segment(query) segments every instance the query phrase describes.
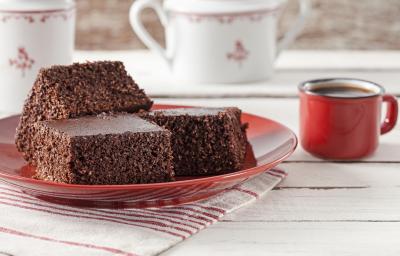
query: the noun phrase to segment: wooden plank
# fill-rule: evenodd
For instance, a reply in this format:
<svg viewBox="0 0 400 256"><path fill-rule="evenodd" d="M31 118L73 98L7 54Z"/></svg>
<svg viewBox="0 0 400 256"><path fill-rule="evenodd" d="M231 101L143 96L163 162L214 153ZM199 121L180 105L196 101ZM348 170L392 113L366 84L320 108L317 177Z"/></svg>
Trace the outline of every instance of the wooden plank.
<svg viewBox="0 0 400 256"><path fill-rule="evenodd" d="M280 165L279 167L286 171L289 175L278 187L285 188L352 188L350 187L359 188L367 187L382 188L387 188L400 187L400 163L326 163L304 163L288 162Z"/></svg>
<svg viewBox="0 0 400 256"><path fill-rule="evenodd" d="M332 222L345 221L393 221L400 222L400 187L384 188L363 188L358 188L314 189L306 188L298 189L288 188L271 191L265 196L259 199L255 204L238 210L226 216L225 220L233 221L254 222L315 222L328 221Z"/></svg>
<svg viewBox="0 0 400 256"><path fill-rule="evenodd" d="M259 255L280 256L333 255L344 255L348 256L365 255L399 255L400 251L400 245L397 240L400 235L400 223L358 223L339 222L331 223L272 223L268 222L264 223L256 222L258 223L219 223L194 236L164 253L163 256L172 255L176 256L185 255L189 255L193 256L202 255L221 255L240 256L245 255L254 256Z"/></svg>
<svg viewBox="0 0 400 256"><path fill-rule="evenodd" d="M340 52L324 51L320 52L310 51L285 51L277 63L277 69L275 75L270 79L266 81L238 84L207 84L199 85L176 81L170 76L167 68L159 58L152 53L145 51L81 52L77 51L76 56L76 61L97 60L111 59L124 61L128 70L139 84L144 88L149 95L156 97L241 97L245 96L260 97L276 96L293 97L297 95L297 86L300 82L311 79L327 77L352 77L375 81L386 87L388 92L400 95L400 87L397 83L400 79L400 52L354 52L348 51Z"/></svg>
<svg viewBox="0 0 400 256"><path fill-rule="evenodd" d="M267 98L263 99L257 98L244 98L232 99L228 98L222 99L182 99L173 98L169 99L154 99L156 103L204 106L237 106L244 110L244 111L270 118L280 122L290 128L298 134L298 103L298 99L272 98ZM400 162L399 151L400 153L400 126L397 126L393 131L381 137L381 141L380 146L373 156L364 159L361 161L370 162ZM290 157L288 161L323 161L310 155L299 146L295 153Z"/></svg>
<svg viewBox="0 0 400 256"><path fill-rule="evenodd" d="M310 221L308 222L319 221L396 221L400 222L400 163L388 164L364 163L360 164L306 163L287 163L280 166L289 173L288 177L275 189L248 207L239 210L227 216L225 220L233 221L260 222L270 221L275 222Z"/></svg>

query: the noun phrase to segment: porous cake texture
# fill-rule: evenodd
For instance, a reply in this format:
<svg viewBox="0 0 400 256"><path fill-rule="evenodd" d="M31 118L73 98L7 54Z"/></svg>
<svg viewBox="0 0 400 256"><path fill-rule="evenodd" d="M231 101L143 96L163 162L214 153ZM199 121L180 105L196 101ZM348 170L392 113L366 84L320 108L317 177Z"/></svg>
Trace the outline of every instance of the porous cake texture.
<svg viewBox="0 0 400 256"><path fill-rule="evenodd" d="M171 131L172 135L172 143L174 170L177 175L191 176L192 175L206 175L227 173L240 170L244 160L246 151L247 141L245 130L246 126L241 123L241 110L232 106L231 108L184 108L160 110L149 112L144 112L140 114L145 119L150 120Z"/></svg>
<svg viewBox="0 0 400 256"><path fill-rule="evenodd" d="M56 66L41 69L30 93L26 100L16 134L16 145L19 151L23 153L25 159L32 164L36 164L33 155L35 149L31 143L35 134L34 123L38 121L49 120L56 120L72 118L88 115L93 115L108 111L119 112L136 112L142 109L147 111L152 107L152 102L127 73L122 62L114 61L102 61L98 62L91 62L80 64L77 63L69 66Z"/></svg>
<svg viewBox="0 0 400 256"><path fill-rule="evenodd" d="M37 162L36 178L44 180L74 184L125 184L146 183L165 182L174 180L174 175L172 161L171 132L143 119L131 114L114 114L83 117L72 119L41 121L34 124L37 133L32 143L36 150L34 156Z"/></svg>

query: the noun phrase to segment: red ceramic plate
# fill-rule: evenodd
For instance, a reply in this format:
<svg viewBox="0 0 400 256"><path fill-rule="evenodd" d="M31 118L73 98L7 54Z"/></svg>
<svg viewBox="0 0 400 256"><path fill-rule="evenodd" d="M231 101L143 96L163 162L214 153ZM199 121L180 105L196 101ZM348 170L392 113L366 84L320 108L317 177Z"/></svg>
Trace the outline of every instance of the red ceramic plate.
<svg viewBox="0 0 400 256"><path fill-rule="evenodd" d="M14 137L15 129L19 121L19 116L14 116L0 120L0 180L5 183L18 188L26 193L47 201L58 203L78 206L118 208L123 207L157 207L185 203L209 197L243 182L247 179L255 176L276 166L289 156L295 149L297 145L297 138L291 130L275 121L254 115L243 113L242 121L250 124L247 133L249 141L245 164L242 170L223 175L194 177L179 177L177 181L164 183L121 185L74 185L37 180L32 178L35 171L34 167L27 165L14 145ZM165 105L155 105L153 109L179 108L183 106Z"/></svg>

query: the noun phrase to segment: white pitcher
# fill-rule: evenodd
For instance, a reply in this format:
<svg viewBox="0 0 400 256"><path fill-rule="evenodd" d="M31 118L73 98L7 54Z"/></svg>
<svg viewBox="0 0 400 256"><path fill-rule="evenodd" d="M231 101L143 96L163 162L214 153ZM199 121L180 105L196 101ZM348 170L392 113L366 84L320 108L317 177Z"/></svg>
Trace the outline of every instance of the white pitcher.
<svg viewBox="0 0 400 256"><path fill-rule="evenodd" d="M227 83L254 81L268 78L273 72L274 62L280 52L294 40L304 26L305 18L309 12L310 6L308 0L299 0L300 6L298 16L293 25L281 40L277 43L276 34L278 17L281 9L285 2L284 0L165 0L162 4L161 0L136 0L133 4L130 11L130 21L133 29L146 46L160 55L168 65L173 75L177 80L198 83L214 82ZM166 49L162 48L149 34L144 27L140 17L142 11L146 8L151 8L155 10L165 28L166 40Z"/></svg>
<svg viewBox="0 0 400 256"><path fill-rule="evenodd" d="M0 0L0 77L1 81L0 86L0 111L15 112L21 111L24 100L32 86L40 68L56 64L69 64L72 62L74 43L75 7L75 2L71 0Z"/></svg>

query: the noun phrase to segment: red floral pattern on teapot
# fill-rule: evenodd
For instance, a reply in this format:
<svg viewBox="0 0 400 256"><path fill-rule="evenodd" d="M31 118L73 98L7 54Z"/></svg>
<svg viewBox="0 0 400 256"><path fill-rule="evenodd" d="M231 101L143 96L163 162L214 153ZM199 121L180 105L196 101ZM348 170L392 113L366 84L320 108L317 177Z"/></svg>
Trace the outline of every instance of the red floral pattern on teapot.
<svg viewBox="0 0 400 256"><path fill-rule="evenodd" d="M21 70L21 76L23 77L25 76L25 72L27 69L31 69L35 62L35 60L31 58L24 47L20 47L19 49L18 47L18 53L16 58L10 58L9 61L9 65L14 67L19 70Z"/></svg>

